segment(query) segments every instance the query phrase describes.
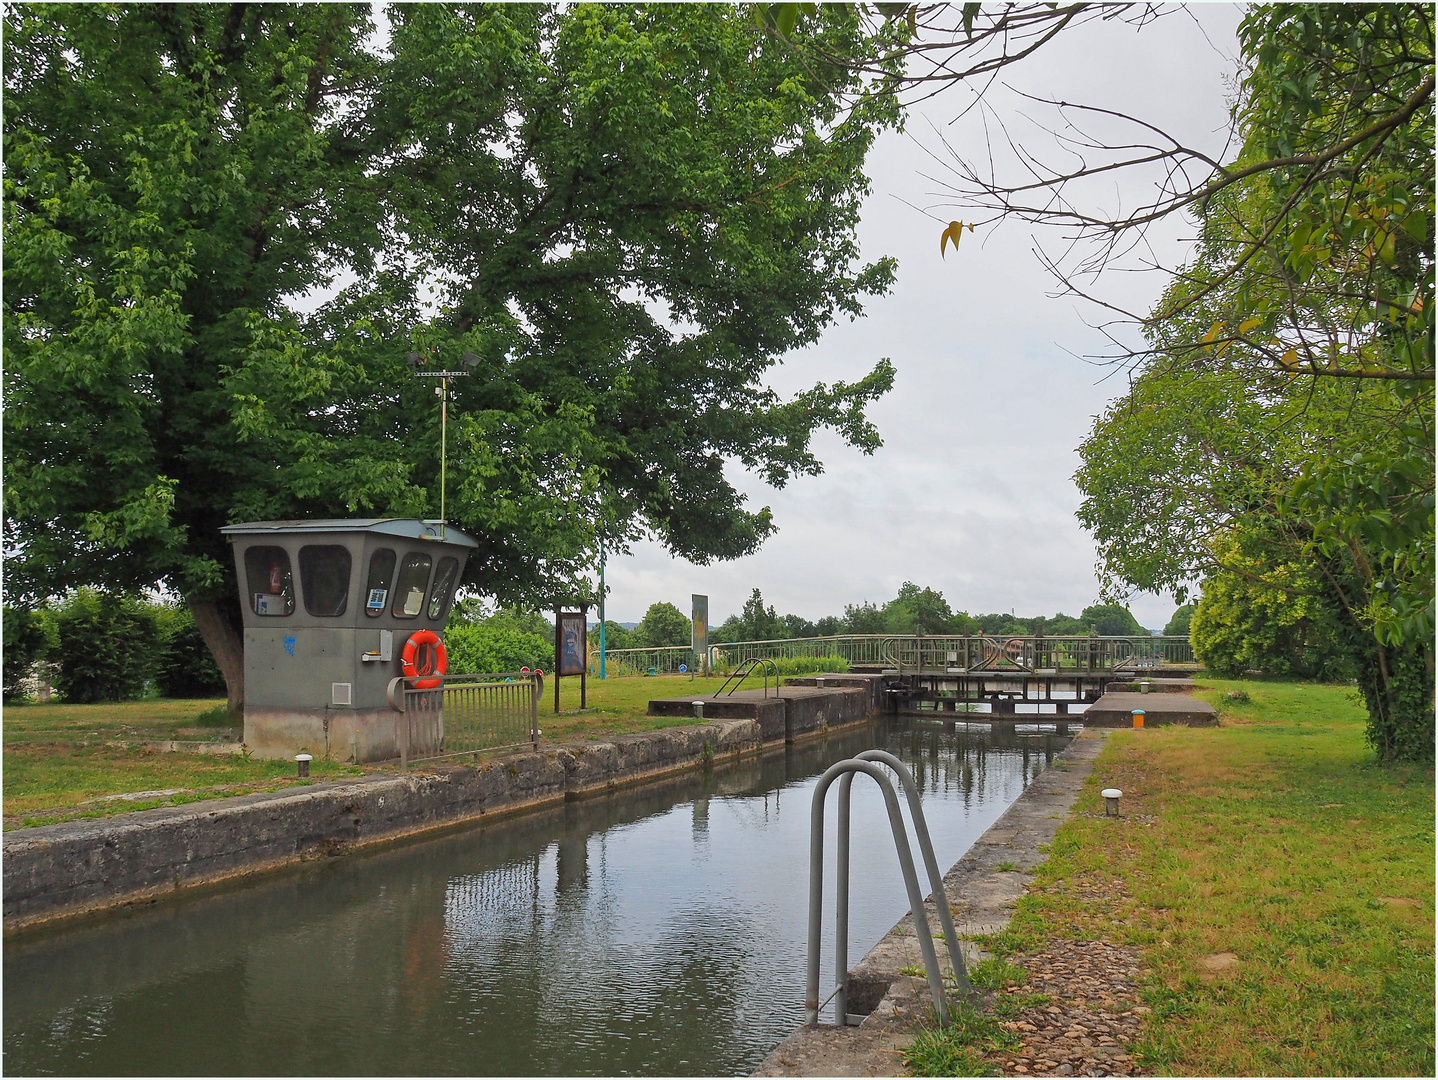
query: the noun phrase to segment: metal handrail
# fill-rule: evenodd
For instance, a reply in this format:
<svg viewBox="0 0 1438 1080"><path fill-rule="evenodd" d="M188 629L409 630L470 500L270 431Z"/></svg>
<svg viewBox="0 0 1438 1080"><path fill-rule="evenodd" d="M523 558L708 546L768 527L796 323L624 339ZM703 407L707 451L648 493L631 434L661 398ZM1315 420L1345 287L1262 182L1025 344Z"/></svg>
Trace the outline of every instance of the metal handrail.
<svg viewBox="0 0 1438 1080"><path fill-rule="evenodd" d="M883 644L883 664L901 671L935 671L964 674L1003 673L1058 676L1085 673L1106 673L1172 664L1194 665L1191 643L1187 636L980 635L937 635L889 636Z"/></svg>
<svg viewBox="0 0 1438 1080"><path fill-rule="evenodd" d="M833 635L810 638L771 639L710 644L708 654L710 672L754 657L777 659L835 656L854 664L876 664L903 669L960 667L966 670L1027 671L1044 675L1113 670L1117 665L1137 668L1170 664L1197 667L1189 637L1182 635L1154 636L1047 635L979 635ZM642 673L650 666L666 673L697 659L689 645L646 649L609 649L606 654L610 663ZM950 665L948 653L956 654Z"/></svg>
<svg viewBox="0 0 1438 1080"><path fill-rule="evenodd" d="M887 773L873 761L847 759L828 768L817 783L811 807L809 916L805 1007L806 1023L817 1024L819 1015L820 943L822 922L824 814L827 791L837 777L862 772L872 777L879 785L883 795L910 904L912 917L939 1023L946 1027L949 1020L940 970L918 882L911 851L894 788ZM841 793L840 840L842 860L839 864L843 892L843 936L836 947L836 986L831 996L836 1002L836 1019L841 1027L848 1024L847 1001L847 887L848 833L847 804ZM936 899L945 904L942 890Z"/></svg>
<svg viewBox="0 0 1438 1080"><path fill-rule="evenodd" d="M764 697L767 698L769 668L773 668L775 683L776 697L780 696L779 672L777 665L772 659L754 657L743 661L737 669L727 677L713 696L717 697L723 693L731 680L737 680L733 689L729 690L726 696L730 696L739 689L745 679L757 666L768 665L764 669Z"/></svg>
<svg viewBox="0 0 1438 1080"><path fill-rule="evenodd" d="M910 770L895 755L880 749L871 749L855 755L854 760L879 762L891 768L899 778L909 804L911 819L924 863L958 987L965 994L971 990L965 963L945 893L942 874L938 865L922 808L919 789ZM839 917L835 920L842 925L840 948L846 950L848 894L848 827L850 791L853 776L850 772L841 781L839 818L838 869L841 883L836 896L839 907Z"/></svg>
<svg viewBox="0 0 1438 1080"><path fill-rule="evenodd" d="M1185 635L1152 636L1050 635L993 635L980 633L965 635L840 635L718 643L710 645L711 668L722 666L721 656L736 662L754 656L781 658L836 655L854 664L884 664L891 667L914 666L902 658L921 656L942 666L948 652L958 653L961 667L963 658L979 664L987 653L1008 646L1027 662L1017 665L996 656L990 663L1007 670L1056 668L1062 671L1098 670L1119 663L1195 665L1190 639Z"/></svg>

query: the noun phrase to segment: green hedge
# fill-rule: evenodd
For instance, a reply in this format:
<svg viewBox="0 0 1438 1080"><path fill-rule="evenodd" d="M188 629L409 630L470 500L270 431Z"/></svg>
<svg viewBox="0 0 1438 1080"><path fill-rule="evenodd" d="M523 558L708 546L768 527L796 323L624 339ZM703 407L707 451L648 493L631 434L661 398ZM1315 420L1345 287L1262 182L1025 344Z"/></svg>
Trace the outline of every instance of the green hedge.
<svg viewBox="0 0 1438 1080"><path fill-rule="evenodd" d="M199 698L225 694L227 689L224 677L204 642L189 610L182 607L162 607L158 610L161 632L165 640L164 649L158 657L154 672L155 683L161 695L170 698Z"/></svg>
<svg viewBox="0 0 1438 1080"><path fill-rule="evenodd" d="M130 596L113 594L83 587L54 611L56 650L52 658L60 664L54 687L65 701L77 704L127 700L141 696L155 675L163 638L159 615L155 607Z"/></svg>
<svg viewBox="0 0 1438 1080"><path fill-rule="evenodd" d="M551 673L554 666L554 650L552 640L538 634L508 627L494 627L474 624L464 625L451 624L444 634L447 656L447 671L457 674L492 673L517 671L524 667L537 668Z"/></svg>
<svg viewBox="0 0 1438 1080"><path fill-rule="evenodd" d="M22 698L21 684L36 661L46 659L52 647L44 611L24 608L6 604L3 610L3 697L6 702Z"/></svg>

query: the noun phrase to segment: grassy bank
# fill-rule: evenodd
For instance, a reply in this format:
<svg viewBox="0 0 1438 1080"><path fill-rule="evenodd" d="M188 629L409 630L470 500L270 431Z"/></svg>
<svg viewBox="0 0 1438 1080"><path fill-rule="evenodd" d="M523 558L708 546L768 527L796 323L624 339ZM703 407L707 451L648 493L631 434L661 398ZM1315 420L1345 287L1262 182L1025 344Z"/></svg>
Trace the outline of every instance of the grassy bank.
<svg viewBox="0 0 1438 1080"><path fill-rule="evenodd" d="M1112 735L1079 802L1006 933L994 943L1018 964L1047 941L1096 939L1142 948L1145 961L1143 998L1152 1010L1145 1035L1132 1050L1146 1070L1173 1075L1434 1075L1434 792L1432 769L1379 767L1364 742L1364 713L1352 688L1269 682L1203 680L1201 694L1222 710L1219 728L1124 730ZM1098 791L1110 785L1124 790L1122 818L1104 818Z"/></svg>
<svg viewBox="0 0 1438 1080"><path fill-rule="evenodd" d="M16 828L299 785L293 761L254 761L243 756L161 751L142 744L169 740L239 742L241 731L226 726L221 700L150 700L98 705L38 704L7 706L4 715L4 828ZM544 741L553 743L600 738L693 723L692 718L658 718L646 716L649 699L710 692L723 680L690 680L686 675L588 680L586 709L581 712L579 678L560 680L560 714L554 714L553 681L547 683L538 718ZM363 766L316 760L310 783L393 769L393 763Z"/></svg>

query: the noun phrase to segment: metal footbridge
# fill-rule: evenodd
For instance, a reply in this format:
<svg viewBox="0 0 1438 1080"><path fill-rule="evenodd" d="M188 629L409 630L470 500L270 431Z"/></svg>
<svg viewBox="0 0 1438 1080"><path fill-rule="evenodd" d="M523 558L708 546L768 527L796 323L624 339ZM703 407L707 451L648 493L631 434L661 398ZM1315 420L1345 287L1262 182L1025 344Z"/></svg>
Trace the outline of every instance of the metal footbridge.
<svg viewBox="0 0 1438 1080"><path fill-rule="evenodd" d="M1069 714L1071 707L1092 704L1110 688L1127 690L1130 684L1190 674L1199 669L1188 636L1012 635L855 635L724 644L711 647L711 665L722 668L754 657L839 656L848 662L851 671L885 675L890 706L896 711L981 712L991 715Z"/></svg>

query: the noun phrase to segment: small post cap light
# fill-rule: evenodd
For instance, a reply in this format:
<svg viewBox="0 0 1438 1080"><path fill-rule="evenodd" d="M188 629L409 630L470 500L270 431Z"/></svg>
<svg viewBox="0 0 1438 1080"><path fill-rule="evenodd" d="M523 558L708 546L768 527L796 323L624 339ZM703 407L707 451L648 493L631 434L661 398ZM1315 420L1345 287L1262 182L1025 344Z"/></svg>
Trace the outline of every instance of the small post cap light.
<svg viewBox="0 0 1438 1080"><path fill-rule="evenodd" d="M309 776L310 763L313 759L313 755L306 753L300 753L295 756L298 766L298 776L305 777Z"/></svg>
<svg viewBox="0 0 1438 1080"><path fill-rule="evenodd" d="M1105 816L1118 816L1118 808L1119 800L1122 796L1122 790L1115 788L1107 788L1102 790L1100 794L1105 800Z"/></svg>

